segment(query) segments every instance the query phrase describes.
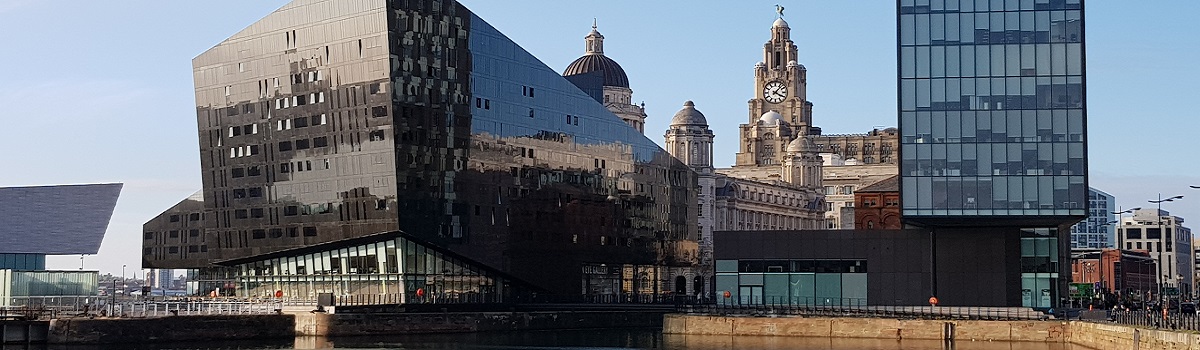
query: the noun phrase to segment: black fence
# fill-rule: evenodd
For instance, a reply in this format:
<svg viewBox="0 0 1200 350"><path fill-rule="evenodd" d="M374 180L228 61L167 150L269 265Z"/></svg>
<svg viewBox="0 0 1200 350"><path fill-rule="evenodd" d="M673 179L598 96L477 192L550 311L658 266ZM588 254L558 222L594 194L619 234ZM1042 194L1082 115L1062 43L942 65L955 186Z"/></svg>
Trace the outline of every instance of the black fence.
<svg viewBox="0 0 1200 350"><path fill-rule="evenodd" d="M865 299L795 298L789 298L778 300L766 300L749 303L740 303L726 299L714 304L681 304L676 307L678 312L693 314L718 315L722 316L729 315L771 316L787 315L833 317L886 318L903 319L960 320L1041 320L1049 319L1050 315L1028 308L937 306L890 305L868 305Z"/></svg>
<svg viewBox="0 0 1200 350"><path fill-rule="evenodd" d="M1179 330L1200 331L1200 316L1195 313L1189 313L1169 312L1164 315L1161 310L1117 310L1115 311L1107 311L1108 321L1113 323L1166 330Z"/></svg>

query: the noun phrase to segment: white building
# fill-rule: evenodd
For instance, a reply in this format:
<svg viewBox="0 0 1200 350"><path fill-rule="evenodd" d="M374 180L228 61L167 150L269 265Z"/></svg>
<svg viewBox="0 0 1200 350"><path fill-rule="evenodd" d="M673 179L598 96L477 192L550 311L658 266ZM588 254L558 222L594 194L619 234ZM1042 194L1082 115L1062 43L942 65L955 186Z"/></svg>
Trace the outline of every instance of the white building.
<svg viewBox="0 0 1200 350"><path fill-rule="evenodd" d="M1123 235L1124 250L1146 250L1155 261L1157 266L1160 286L1165 288L1178 287L1183 295L1190 293L1195 271L1195 265L1193 260L1192 235L1189 228L1183 226L1184 218L1170 215L1169 211L1152 209L1135 210L1132 216L1122 217L1118 233Z"/></svg>

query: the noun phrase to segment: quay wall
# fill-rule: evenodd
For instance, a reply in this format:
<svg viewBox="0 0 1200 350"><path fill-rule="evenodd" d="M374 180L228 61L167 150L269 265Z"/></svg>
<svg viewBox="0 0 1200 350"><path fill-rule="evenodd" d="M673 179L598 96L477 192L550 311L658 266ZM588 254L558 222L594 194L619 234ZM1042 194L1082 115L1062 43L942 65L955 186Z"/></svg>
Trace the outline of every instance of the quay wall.
<svg viewBox="0 0 1200 350"><path fill-rule="evenodd" d="M1200 334L1148 329L1112 324L1077 321L994 321L972 320L910 320L871 318L773 317L749 316L715 316L670 314L664 317L663 330L664 334L739 336L790 336L816 338L842 338L900 340L930 340L1032 342L1070 343L1096 349L1179 350L1184 349L1200 349Z"/></svg>
<svg viewBox="0 0 1200 350"><path fill-rule="evenodd" d="M643 327L661 327L666 312L598 311L557 311L553 312L514 312L458 313L325 314L321 313L296 314L295 336L329 336L448 333L521 330L590 329Z"/></svg>
<svg viewBox="0 0 1200 350"><path fill-rule="evenodd" d="M107 344L225 339L265 339L294 337L294 315L206 315L204 316L176 316L149 318L99 318L91 319L85 318L55 319L50 321L46 342L53 344Z"/></svg>
<svg viewBox="0 0 1200 350"><path fill-rule="evenodd" d="M867 318L784 317L719 316L683 315L671 314L664 317L663 331L667 334L723 335L754 336L792 336L834 338L860 338L904 340L908 339L921 340L1013 341L1064 342L1068 337L1069 324L1064 322L1030 321L990 321L960 320L952 321Z"/></svg>

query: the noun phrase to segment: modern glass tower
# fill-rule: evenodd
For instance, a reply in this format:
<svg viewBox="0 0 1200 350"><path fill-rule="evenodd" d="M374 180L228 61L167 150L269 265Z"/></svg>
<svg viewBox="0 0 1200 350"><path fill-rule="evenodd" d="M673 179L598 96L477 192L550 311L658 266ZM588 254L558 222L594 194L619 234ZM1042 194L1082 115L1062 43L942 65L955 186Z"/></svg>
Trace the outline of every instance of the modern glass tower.
<svg viewBox="0 0 1200 350"><path fill-rule="evenodd" d="M213 283L197 290L279 290L288 296L313 297L316 293L355 294L390 294L403 301L435 293L460 296L481 293L476 277L519 281L547 294L586 295L662 295L697 262L695 205L696 173L455 0L393 1L295 0L193 59L203 187L201 195L145 224L143 255L146 267L192 269ZM366 280L372 287L353 287Z"/></svg>
<svg viewBox="0 0 1200 350"><path fill-rule="evenodd" d="M1084 33L1083 0L898 0L898 79L902 161L900 166L903 220L909 225L931 228L938 239L951 239L948 235L982 235L989 231L1004 237L1005 265L995 283L1019 284L1022 306L1051 306L1059 300L1070 273L1058 277L1059 266L1066 266L1070 225L1088 215ZM1019 282L1011 270L1020 266ZM1019 236L1019 256L1014 245ZM1012 298L1014 291L1007 291L1006 298Z"/></svg>

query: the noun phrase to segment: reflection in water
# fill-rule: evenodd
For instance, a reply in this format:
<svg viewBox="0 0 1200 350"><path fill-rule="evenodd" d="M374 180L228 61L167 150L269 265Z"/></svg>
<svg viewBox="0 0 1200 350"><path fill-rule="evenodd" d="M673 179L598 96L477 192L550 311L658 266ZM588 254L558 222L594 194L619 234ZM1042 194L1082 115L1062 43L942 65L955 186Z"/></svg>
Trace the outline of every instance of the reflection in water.
<svg viewBox="0 0 1200 350"><path fill-rule="evenodd" d="M736 350L749 349L776 350L1089 350L1085 347L1056 343L959 342L949 346L939 341L812 338L794 337L735 337L725 336L663 335L656 329L635 329L631 330L597 330L481 333L428 335L349 337L326 338L322 337L304 337L271 341L233 342L210 341L168 344L135 344L76 346L18 345L5 345L0 350L81 350L124 349L147 350L188 349L200 350L237 349L255 350L268 349L344 349L371 350L460 349L482 350L509 349L606 349Z"/></svg>

